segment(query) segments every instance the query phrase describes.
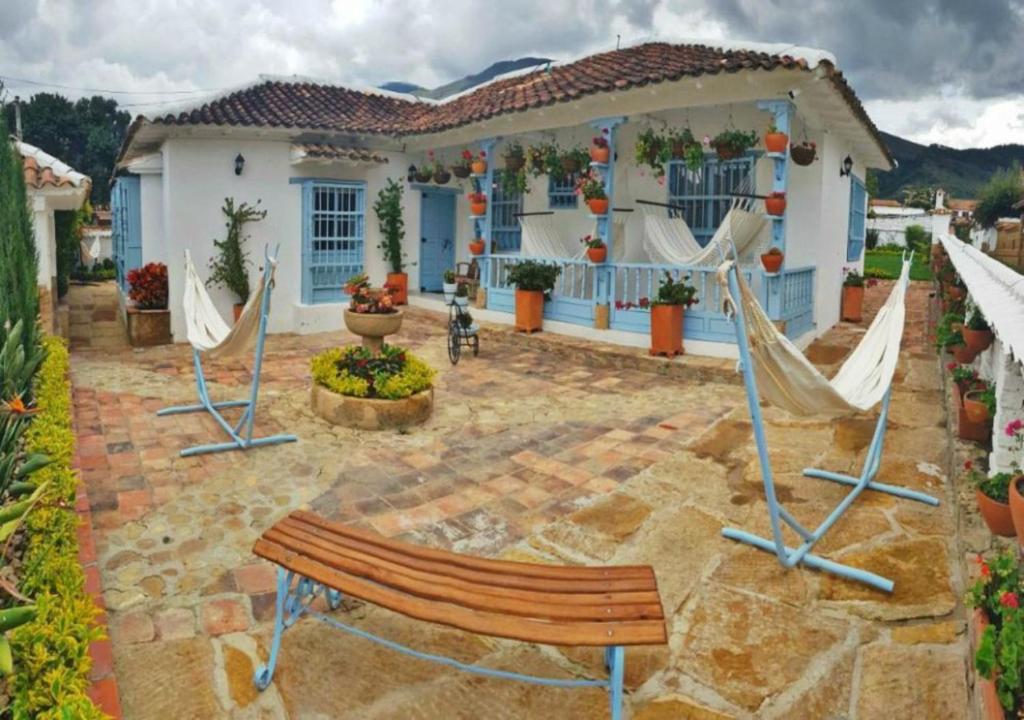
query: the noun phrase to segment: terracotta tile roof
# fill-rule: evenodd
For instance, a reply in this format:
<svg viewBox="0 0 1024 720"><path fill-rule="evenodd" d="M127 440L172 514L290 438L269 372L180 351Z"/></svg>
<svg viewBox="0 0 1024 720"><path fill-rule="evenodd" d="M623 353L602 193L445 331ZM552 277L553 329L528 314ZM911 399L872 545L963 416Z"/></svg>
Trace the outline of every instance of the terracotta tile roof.
<svg viewBox="0 0 1024 720"><path fill-rule="evenodd" d="M384 164L389 162L388 158L381 154L368 149L348 147L322 143L314 144L296 144L292 146L293 159L298 160L304 159L319 160L346 160L365 163Z"/></svg>
<svg viewBox="0 0 1024 720"><path fill-rule="evenodd" d="M64 163L34 146L24 142L18 141L16 147L21 155L26 185L31 189L43 189L49 187L91 187L91 180L86 176L77 172Z"/></svg>
<svg viewBox="0 0 1024 720"><path fill-rule="evenodd" d="M725 49L689 44L650 43L592 55L579 60L494 81L444 101L424 101L406 96L298 81L266 80L209 101L202 106L151 118L151 123L169 125L214 125L275 127L362 134L412 135L442 131L501 115L572 101L591 94L622 90L690 77L754 70L811 69L805 59L750 50ZM841 73L826 59L817 63L891 162L891 155L863 107ZM137 120L129 134L129 140L141 119Z"/></svg>
<svg viewBox="0 0 1024 720"><path fill-rule="evenodd" d="M978 201L973 199L946 199L946 206L951 210L973 212L978 204Z"/></svg>
<svg viewBox="0 0 1024 720"><path fill-rule="evenodd" d="M902 207L902 205L899 201L890 199L884 199L870 198L869 205L873 207Z"/></svg>

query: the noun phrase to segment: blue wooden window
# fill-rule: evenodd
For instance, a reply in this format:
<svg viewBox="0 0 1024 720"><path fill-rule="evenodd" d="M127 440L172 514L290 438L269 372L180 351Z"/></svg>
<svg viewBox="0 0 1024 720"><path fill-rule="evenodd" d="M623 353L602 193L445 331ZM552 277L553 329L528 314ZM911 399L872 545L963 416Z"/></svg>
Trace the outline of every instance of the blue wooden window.
<svg viewBox="0 0 1024 720"><path fill-rule="evenodd" d="M362 272L364 265L365 210L365 183L307 180L303 184L303 246L302 261L303 269L302 300L307 304L339 302L346 299L342 288L349 276Z"/></svg>
<svg viewBox="0 0 1024 720"><path fill-rule="evenodd" d="M516 253L520 250L521 238L521 230L517 215L523 211L523 201L521 193L506 194L502 189L501 171L494 171L494 188L492 198L492 219L493 253Z"/></svg>
<svg viewBox="0 0 1024 720"><path fill-rule="evenodd" d="M855 262L859 260L864 247L866 231L866 204L867 200L865 186L862 181L852 175L850 176L851 184L847 247L847 262Z"/></svg>
<svg viewBox="0 0 1024 720"><path fill-rule="evenodd" d="M668 187L668 203L684 209L669 211L670 216L682 216L698 241L702 246L709 241L729 210L734 199L731 193L740 191L753 192L752 178L755 156L750 154L731 160L720 160L714 155L705 156L703 168L699 173L689 171L682 161L671 161L667 167Z"/></svg>
<svg viewBox="0 0 1024 720"><path fill-rule="evenodd" d="M111 202L112 252L115 268L117 284L122 291L128 291L127 277L128 271L142 266L141 209L140 177L127 175L117 178L112 190Z"/></svg>
<svg viewBox="0 0 1024 720"><path fill-rule="evenodd" d="M559 209L576 208L578 204L577 197L575 190L575 184L577 178L575 174L571 174L564 176L549 175L549 186L548 190L549 202L549 209Z"/></svg>

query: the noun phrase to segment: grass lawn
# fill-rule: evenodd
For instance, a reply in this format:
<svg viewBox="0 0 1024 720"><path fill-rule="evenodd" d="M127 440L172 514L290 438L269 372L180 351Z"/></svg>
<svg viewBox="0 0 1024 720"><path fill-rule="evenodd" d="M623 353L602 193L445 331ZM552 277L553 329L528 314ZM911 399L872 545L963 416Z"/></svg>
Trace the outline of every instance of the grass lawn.
<svg viewBox="0 0 1024 720"><path fill-rule="evenodd" d="M880 277L883 272L890 279L897 279L901 267L902 259L901 254L885 252L869 251L865 251L865 272L870 277L871 270L880 273L875 277ZM910 273L910 280L932 281L933 277L929 264L929 257L925 254L915 253Z"/></svg>

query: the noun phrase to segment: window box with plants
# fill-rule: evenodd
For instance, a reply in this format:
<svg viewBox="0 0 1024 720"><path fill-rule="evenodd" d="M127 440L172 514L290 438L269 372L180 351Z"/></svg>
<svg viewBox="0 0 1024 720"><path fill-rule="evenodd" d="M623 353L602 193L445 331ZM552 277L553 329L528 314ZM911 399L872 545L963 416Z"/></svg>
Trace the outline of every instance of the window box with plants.
<svg viewBox="0 0 1024 720"><path fill-rule="evenodd" d="M559 266L532 260L524 260L509 268L507 280L509 284L515 286L515 330L530 333L542 330L544 302L549 299L561 270Z"/></svg>
<svg viewBox="0 0 1024 720"><path fill-rule="evenodd" d="M734 128L730 128L722 131L711 140L711 144L720 160L730 160L738 158L757 143L758 139L757 133L753 131L747 132L741 131Z"/></svg>
<svg viewBox="0 0 1024 720"><path fill-rule="evenodd" d="M1009 486L1012 478L1010 473L1002 472L989 475L981 471L978 466L985 461L983 457L975 461L965 461L964 468L966 479L974 485L977 505L984 521L991 532L995 535L1012 538L1016 533L1009 502Z"/></svg>
<svg viewBox="0 0 1024 720"><path fill-rule="evenodd" d="M580 241L585 247L587 256L590 262L596 264L600 264L605 262L607 258L607 246L601 238L590 235L582 237Z"/></svg>
<svg viewBox="0 0 1024 720"><path fill-rule="evenodd" d="M226 225L227 233L225 240L212 240L217 254L210 259L210 273L206 286L225 287L236 296L238 301L233 304L234 319L237 321L245 304L249 300L250 290L247 263L248 254L243 247L248 237L244 235L244 228L247 223L258 222L266 217L266 211L259 208L260 200L254 207L244 202L236 206L233 198L226 198L221 210L227 219Z"/></svg>
<svg viewBox="0 0 1024 720"><path fill-rule="evenodd" d="M362 346L374 352L379 352L383 344L383 337L399 332L403 319L403 313L395 305L391 289L386 286L381 288L370 287L368 276L363 272L348 279L343 290L351 297L350 306L344 310L344 319L347 330L362 338Z"/></svg>
<svg viewBox="0 0 1024 720"><path fill-rule="evenodd" d="M314 413L332 424L367 430L375 430L406 427L424 422L430 417L433 405L433 380L436 372L423 361L403 348L386 344L376 349L356 346L329 349L315 356L311 362L312 378L311 405Z"/></svg>
<svg viewBox="0 0 1024 720"><path fill-rule="evenodd" d="M772 247L765 253L760 256L761 263L766 273L775 274L780 271L784 260L784 255L780 248L776 247Z"/></svg>
<svg viewBox="0 0 1024 720"><path fill-rule="evenodd" d="M392 179L388 179L386 186L381 189L373 206L378 220L381 237L378 247L381 251L385 263L391 266L391 270L387 275L386 286L391 289L392 301L400 306L408 303L408 276L404 269L404 255L402 244L405 235L403 212L403 185Z"/></svg>
<svg viewBox="0 0 1024 720"><path fill-rule="evenodd" d="M966 324L962 330L963 339L967 348L976 356L990 347L994 339L991 329L979 307L974 307L971 311Z"/></svg>
<svg viewBox="0 0 1024 720"><path fill-rule="evenodd" d="M596 216L608 215L609 203L603 180L596 172L588 171L580 174L576 184L576 193L583 197L591 213Z"/></svg>
<svg viewBox="0 0 1024 720"><path fill-rule="evenodd" d="M168 308L168 278L166 265L159 263L150 263L140 268L134 269L128 272L129 296L130 303L126 313L129 342L134 347L141 347L168 344L172 343L170 319L170 312Z"/></svg>

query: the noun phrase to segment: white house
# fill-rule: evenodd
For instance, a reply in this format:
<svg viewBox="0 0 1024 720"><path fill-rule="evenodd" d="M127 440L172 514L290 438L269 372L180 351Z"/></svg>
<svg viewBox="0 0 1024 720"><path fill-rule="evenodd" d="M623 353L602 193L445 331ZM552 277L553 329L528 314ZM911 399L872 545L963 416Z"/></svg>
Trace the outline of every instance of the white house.
<svg viewBox="0 0 1024 720"><path fill-rule="evenodd" d="M709 240L738 194L786 193L786 214L766 222L765 242L784 250L783 271L769 276L757 265L748 266L752 281L768 311L797 340L805 343L838 322L842 268L861 263L867 209L863 178L867 168L891 169L893 160L855 94L828 53L779 45L735 50L687 44L648 43L506 76L442 101L292 78L265 78L176 111L136 118L121 149L113 198L114 252L122 283L126 270L153 260L168 264L173 331L178 340L186 337L181 313L184 248L205 268L224 225L220 209L225 197L263 204L267 219L247 227L253 259L259 261L264 245L282 245L270 331L312 332L342 327L343 280L363 268L379 283L385 274L372 202L389 177L404 181L405 246L411 290L438 292L443 269L471 259L467 244L475 235L484 238L482 301L496 313L511 313L511 290L503 280L508 263L520 257L524 218L541 213L561 244L562 280L545 312L548 319L591 329L595 337L613 338L648 332L646 314L615 305L655 291L662 268L690 273L702 300L687 316L685 331L690 353L732 354L732 331L718 310L713 264L693 267L655 262L645 253L646 213L681 217L700 243ZM587 147L604 130L614 152L607 166L599 166L613 208L607 217L594 218L571 192L571 182L543 175L529 179L526 194L504 192L498 181L509 142ZM732 127L763 134L771 121L796 142L815 142L818 160L804 167L792 163L787 153L767 153L760 142L736 159L721 160L709 149L695 174L673 159L661 180L636 161L634 147L641 131L690 128L698 139ZM414 182L409 169L427 164L428 153L448 166L465 150L488 153L487 175L444 184ZM612 244L610 263L596 267L577 257L580 237L597 231ZM489 196L486 216L471 220L466 192L477 186ZM213 297L226 316L233 299L216 290Z"/></svg>
<svg viewBox="0 0 1024 720"><path fill-rule="evenodd" d="M948 200L945 191L941 188L936 190L933 207L929 209L904 206L900 201L874 198L869 200L869 210L867 224L867 229L878 233L877 244L906 246L906 230L911 226L919 226L936 238L946 234L950 231L951 222L962 217L964 203L971 203L975 201L962 201ZM947 206L947 202L958 203L958 210L954 210Z"/></svg>

